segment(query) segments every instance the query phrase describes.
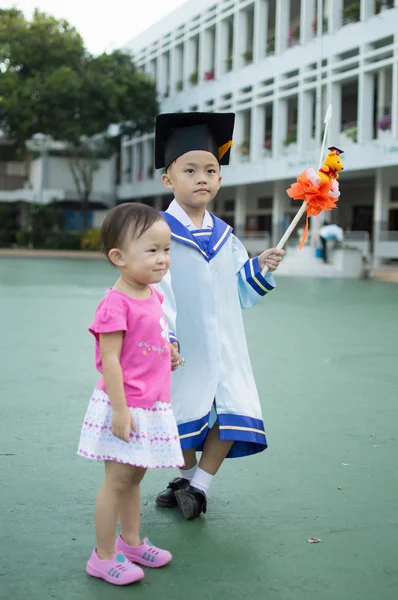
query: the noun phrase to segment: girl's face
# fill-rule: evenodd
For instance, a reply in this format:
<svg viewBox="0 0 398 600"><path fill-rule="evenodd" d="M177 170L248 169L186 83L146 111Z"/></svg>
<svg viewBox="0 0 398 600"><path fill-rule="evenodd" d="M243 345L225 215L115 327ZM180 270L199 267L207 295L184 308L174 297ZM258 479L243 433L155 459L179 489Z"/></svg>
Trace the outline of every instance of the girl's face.
<svg viewBox="0 0 398 600"><path fill-rule="evenodd" d="M112 249L109 254L112 261L115 265L119 267L122 277L128 281L141 285L146 285L159 283L168 271L170 264L170 251L171 239L169 225L162 219L157 221L137 239L127 240L120 249Z"/></svg>

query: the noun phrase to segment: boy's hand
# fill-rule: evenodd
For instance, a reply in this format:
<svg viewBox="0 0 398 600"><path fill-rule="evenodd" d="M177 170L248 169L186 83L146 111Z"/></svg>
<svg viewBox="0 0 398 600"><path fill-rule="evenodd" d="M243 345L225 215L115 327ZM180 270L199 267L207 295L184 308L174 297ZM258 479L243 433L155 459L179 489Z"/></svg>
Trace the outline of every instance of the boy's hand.
<svg viewBox="0 0 398 600"><path fill-rule="evenodd" d="M263 270L266 265L271 273L275 271L278 267L285 253L285 250L279 250L275 248L271 248L262 253L258 258L259 262L260 269Z"/></svg>
<svg viewBox="0 0 398 600"><path fill-rule="evenodd" d="M136 425L134 420L127 406L117 409L113 409L112 424L112 432L114 436L128 443L130 442L130 430L137 431Z"/></svg>
<svg viewBox="0 0 398 600"><path fill-rule="evenodd" d="M173 342L172 344L171 342L171 370L174 371L179 367L181 363L181 359L180 355L178 351L178 344L177 342Z"/></svg>

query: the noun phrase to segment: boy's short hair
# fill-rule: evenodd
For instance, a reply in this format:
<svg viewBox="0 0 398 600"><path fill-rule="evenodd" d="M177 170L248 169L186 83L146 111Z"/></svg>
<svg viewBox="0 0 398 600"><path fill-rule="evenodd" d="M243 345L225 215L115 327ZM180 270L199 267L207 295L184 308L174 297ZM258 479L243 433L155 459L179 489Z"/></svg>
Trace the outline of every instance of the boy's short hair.
<svg viewBox="0 0 398 600"><path fill-rule="evenodd" d="M111 249L122 247L125 243L127 238L131 240L140 238L151 226L158 221L164 219L160 212L150 206L140 203L127 202L120 204L113 208L107 213L100 230L100 243L103 254L113 264L108 255Z"/></svg>

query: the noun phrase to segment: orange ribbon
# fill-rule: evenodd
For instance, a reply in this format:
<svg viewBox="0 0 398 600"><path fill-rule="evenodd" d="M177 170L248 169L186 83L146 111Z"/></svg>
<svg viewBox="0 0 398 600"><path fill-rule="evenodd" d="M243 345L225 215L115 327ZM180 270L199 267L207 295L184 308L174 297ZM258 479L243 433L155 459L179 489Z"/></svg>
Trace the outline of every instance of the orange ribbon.
<svg viewBox="0 0 398 600"><path fill-rule="evenodd" d="M221 160L228 150L232 147L233 143L232 140L230 140L224 144L220 147L218 148L219 158Z"/></svg>
<svg viewBox="0 0 398 600"><path fill-rule="evenodd" d="M300 249L302 249L308 236L309 226L309 216L318 216L322 211L335 209L337 198L332 198L329 194L332 187L332 181L322 182L317 186L308 178L306 172L303 172L286 192L293 200L301 200L306 202L306 224L303 236L300 243Z"/></svg>

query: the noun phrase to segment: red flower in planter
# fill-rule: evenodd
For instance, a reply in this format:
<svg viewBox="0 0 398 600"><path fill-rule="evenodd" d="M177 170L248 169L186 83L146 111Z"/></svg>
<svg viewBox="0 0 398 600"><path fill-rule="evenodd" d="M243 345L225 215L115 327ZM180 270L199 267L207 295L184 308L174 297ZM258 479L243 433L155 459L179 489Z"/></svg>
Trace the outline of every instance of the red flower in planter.
<svg viewBox="0 0 398 600"><path fill-rule="evenodd" d="M215 79L215 72L214 68L204 74L204 80L207 81L211 81Z"/></svg>

